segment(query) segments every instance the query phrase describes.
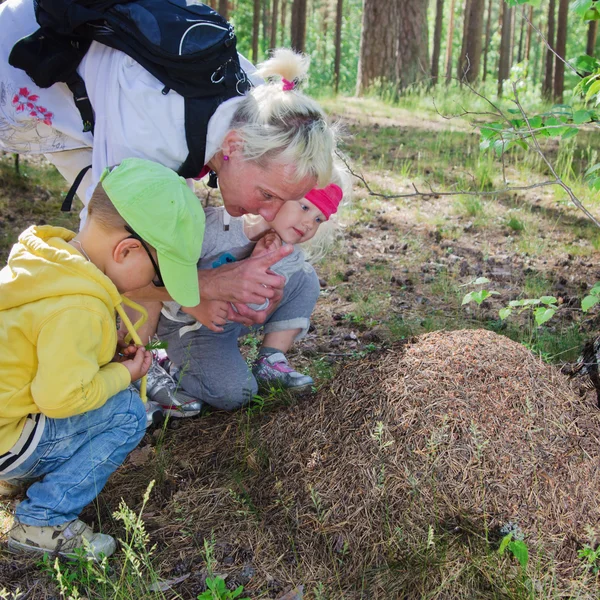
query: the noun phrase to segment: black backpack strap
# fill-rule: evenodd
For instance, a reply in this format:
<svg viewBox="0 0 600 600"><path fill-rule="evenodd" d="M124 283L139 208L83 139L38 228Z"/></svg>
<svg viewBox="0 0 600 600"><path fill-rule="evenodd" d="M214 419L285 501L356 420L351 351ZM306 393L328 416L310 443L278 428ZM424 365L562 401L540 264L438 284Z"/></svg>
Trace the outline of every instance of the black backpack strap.
<svg viewBox="0 0 600 600"><path fill-rule="evenodd" d="M82 119L83 127L83 132L89 132L93 133L95 122L94 112L88 96L84 81L75 70L65 83L69 88L73 95L74 101Z"/></svg>
<svg viewBox="0 0 600 600"><path fill-rule="evenodd" d="M92 167L92 165L88 165L81 170L75 179L71 187L67 193L61 207L61 211L65 212L69 212L72 206L72 202L77 190L83 179L88 170Z"/></svg>
<svg viewBox="0 0 600 600"><path fill-rule="evenodd" d="M197 177L205 164L206 142L208 126L208 121L222 100L222 97L202 98L190 98L188 97L184 99L185 112L185 124L186 140L188 148L188 156L178 170L178 174L185 178L192 178Z"/></svg>

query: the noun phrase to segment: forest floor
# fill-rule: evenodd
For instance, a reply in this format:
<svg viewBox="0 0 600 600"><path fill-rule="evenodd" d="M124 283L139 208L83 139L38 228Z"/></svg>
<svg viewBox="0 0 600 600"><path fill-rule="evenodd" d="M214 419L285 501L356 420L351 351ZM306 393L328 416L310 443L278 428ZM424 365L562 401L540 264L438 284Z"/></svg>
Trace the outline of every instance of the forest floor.
<svg viewBox="0 0 600 600"><path fill-rule="evenodd" d="M581 313L581 299L600 278L600 231L570 204L565 192L553 186L491 195L444 195L437 192L490 191L503 188L501 164L492 157L480 155L478 134L465 119L446 120L437 114L391 107L373 100L346 99L323 101L330 112L342 120L349 135L343 148L353 170L367 182L372 193L356 178L352 203L344 209L342 234L326 258L316 266L323 288L308 336L290 352L291 363L314 376L317 390L328 383L338 369L398 341L435 330L486 328L519 341L550 362L570 362L576 358L584 340L598 332L598 312ZM57 174L41 160L20 159L21 176L14 175L14 157L6 155L0 159L0 258L3 263L18 233L31 223L52 223L77 228L78 216L60 214L59 205L66 188ZM0 548L0 587L34 589L31 598L48 598L35 561L11 557ZM555 317L538 328L530 311L501 320L497 312L513 300L554 296L559 307ZM540 160L520 153L505 156L505 172L513 188L548 179ZM191 569L192 557L182 557L181 562L159 575L171 580ZM461 304L466 293L482 289L497 292L482 303ZM574 180L572 186L593 213L600 213L589 192ZM274 582L270 589L260 591L260 597L278 597L291 587L283 582ZM550 142L544 148L551 161L564 161L565 150ZM578 147L572 143L568 150L573 157L565 171L571 174L577 170ZM177 591L185 598L195 598L203 586L185 586ZM134 507L139 506L145 485L127 493ZM192 427L185 423L167 435L195 435ZM244 340L249 353L256 345L256 337ZM397 198L385 197L413 193L417 189L428 193ZM116 508L115 499L101 498L100 503ZM233 560L225 550L215 560L226 560ZM252 589L252 572L242 582ZM142 454L135 459L142 464L151 458ZM489 283L473 285L480 276L488 279ZM156 445L156 436L149 436L147 447ZM112 485L110 494L118 497L121 491ZM313 590L311 598L328 597ZM11 520L5 512L5 529ZM198 191L201 196L207 191L201 186ZM0 504L10 512L10 503ZM164 475L165 466L155 467Z"/></svg>

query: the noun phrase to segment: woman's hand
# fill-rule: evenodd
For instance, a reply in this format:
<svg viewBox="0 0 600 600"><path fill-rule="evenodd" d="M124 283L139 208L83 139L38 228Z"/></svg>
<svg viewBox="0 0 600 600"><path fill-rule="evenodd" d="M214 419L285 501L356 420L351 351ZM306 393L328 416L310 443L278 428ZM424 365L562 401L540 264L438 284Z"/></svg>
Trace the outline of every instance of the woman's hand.
<svg viewBox="0 0 600 600"><path fill-rule="evenodd" d="M147 374L152 362L152 352L147 350L142 346L138 346L132 358L123 360L121 364L127 368L130 374L132 383Z"/></svg>
<svg viewBox="0 0 600 600"><path fill-rule="evenodd" d="M182 307L183 312L192 316L204 326L213 331L218 332L223 332L223 326L227 321L230 305L228 302L216 300L203 300L200 304L195 307Z"/></svg>
<svg viewBox="0 0 600 600"><path fill-rule="evenodd" d="M272 303L280 300L285 282L285 278L270 271L270 267L292 252L294 246L290 244L281 247L260 257L253 257L213 269L200 270L198 273L202 300L221 300L238 304L263 304L267 297ZM252 322L259 323L264 321L264 311L250 311L258 315L262 315L262 320L252 320Z"/></svg>

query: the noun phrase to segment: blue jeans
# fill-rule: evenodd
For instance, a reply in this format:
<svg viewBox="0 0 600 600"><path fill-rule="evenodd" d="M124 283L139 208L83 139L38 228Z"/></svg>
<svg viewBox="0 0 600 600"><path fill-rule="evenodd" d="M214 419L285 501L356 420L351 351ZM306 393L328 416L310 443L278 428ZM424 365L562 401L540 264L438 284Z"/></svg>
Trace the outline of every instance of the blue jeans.
<svg viewBox="0 0 600 600"><path fill-rule="evenodd" d="M144 436L146 425L145 408L139 396L128 389L112 396L101 408L64 419L47 419L44 431L39 444L32 455L3 479L16 483L42 478L29 486L26 499L17 506L16 519L25 525L46 526L59 525L77 518L83 508L97 497L111 475L122 463Z"/></svg>

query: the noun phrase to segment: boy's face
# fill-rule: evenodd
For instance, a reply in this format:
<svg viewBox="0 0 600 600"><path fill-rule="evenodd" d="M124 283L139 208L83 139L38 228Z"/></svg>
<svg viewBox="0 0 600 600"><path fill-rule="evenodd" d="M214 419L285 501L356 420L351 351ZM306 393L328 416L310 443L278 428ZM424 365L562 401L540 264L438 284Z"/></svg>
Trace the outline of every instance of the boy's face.
<svg viewBox="0 0 600 600"><path fill-rule="evenodd" d="M269 222L271 226L281 238L285 242L291 244L303 243L311 239L315 234L318 229L319 225L327 220L322 212L313 204L305 198L298 201L291 201L285 202L273 220Z"/></svg>

